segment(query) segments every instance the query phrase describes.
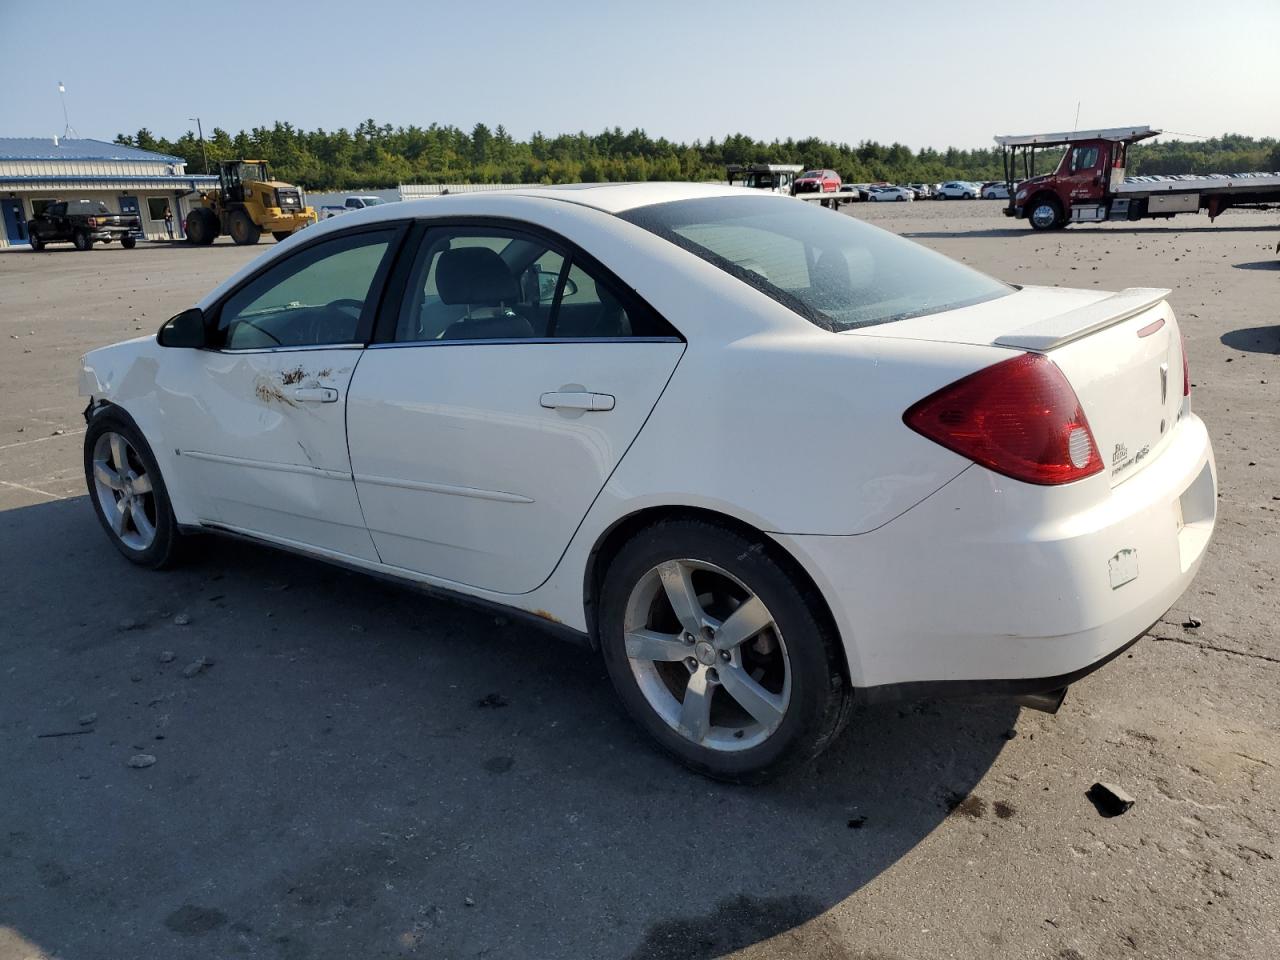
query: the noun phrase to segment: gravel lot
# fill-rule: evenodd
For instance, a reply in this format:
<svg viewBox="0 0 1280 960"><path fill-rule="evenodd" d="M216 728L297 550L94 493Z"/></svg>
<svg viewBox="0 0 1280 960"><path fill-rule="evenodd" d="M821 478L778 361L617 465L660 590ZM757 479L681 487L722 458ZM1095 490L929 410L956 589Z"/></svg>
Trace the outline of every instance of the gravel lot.
<svg viewBox="0 0 1280 960"><path fill-rule="evenodd" d="M1056 718L1001 704L933 703L864 709L820 764L800 778L758 789L726 788L685 773L654 752L616 707L601 665L587 653L493 616L259 547L212 540L198 562L166 574L133 570L106 542L83 493L77 359L85 349L150 331L264 248L154 246L0 256L0 959L500 957L1006 958L1273 958L1280 955L1280 711L1280 592L1280 361L1276 212L1074 228L1046 236L1005 220L996 201L855 206L858 215L1011 281L1098 287L1168 286L1190 346L1194 405L1213 433L1221 481L1219 530L1197 582L1143 643L1074 689ZM1097 779L1119 783L1138 801L1123 817L1102 819L1084 794ZM145 770L126 765L140 752L157 757Z"/></svg>

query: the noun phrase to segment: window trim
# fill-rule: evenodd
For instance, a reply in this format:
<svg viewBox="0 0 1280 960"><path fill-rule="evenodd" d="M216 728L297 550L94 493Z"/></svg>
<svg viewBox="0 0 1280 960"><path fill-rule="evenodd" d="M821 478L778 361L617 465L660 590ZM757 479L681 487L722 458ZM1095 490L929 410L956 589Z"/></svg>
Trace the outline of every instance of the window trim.
<svg viewBox="0 0 1280 960"><path fill-rule="evenodd" d="M669 319L645 300L637 291L577 244L557 232L528 221L504 217L451 215L438 217L420 217L415 220L407 238L401 245L395 269L385 288L369 343L371 348L447 345L665 342L687 342L685 337ZM563 337L511 338L470 340L447 340L396 341L395 334L402 305L421 244L429 242L429 233L450 229L497 229L545 244L563 257L567 268L574 263L611 287L625 310L636 313L649 312L674 332L673 336L649 337L569 338ZM568 271L564 269L557 287L557 294Z"/></svg>
<svg viewBox="0 0 1280 960"><path fill-rule="evenodd" d="M406 220L387 220L323 234L298 246L287 254L270 258L223 295L204 312L206 333L218 330L222 312L227 302L266 273L321 244L367 233L391 232L387 253L376 271L370 287L373 303L372 309L367 305L357 325L355 340L347 343L241 348L229 348L222 346L202 348L211 352L238 355L252 353L273 353L317 349L343 349L362 348L368 344L388 290L387 282L405 246L404 238L413 222Z"/></svg>

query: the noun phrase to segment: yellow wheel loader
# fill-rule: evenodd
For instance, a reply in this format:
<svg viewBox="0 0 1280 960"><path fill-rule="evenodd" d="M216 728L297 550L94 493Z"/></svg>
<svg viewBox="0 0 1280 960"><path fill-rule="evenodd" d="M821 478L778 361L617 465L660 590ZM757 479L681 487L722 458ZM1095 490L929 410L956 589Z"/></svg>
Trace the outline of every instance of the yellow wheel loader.
<svg viewBox="0 0 1280 960"><path fill-rule="evenodd" d="M296 231L318 221L316 210L306 205L301 188L271 179L267 162L256 160L236 160L219 163L219 189L201 192L201 205L193 208L186 218L187 241L196 245L210 245L220 234L229 234L237 245L256 244L264 231L272 234L277 241L282 241Z"/></svg>

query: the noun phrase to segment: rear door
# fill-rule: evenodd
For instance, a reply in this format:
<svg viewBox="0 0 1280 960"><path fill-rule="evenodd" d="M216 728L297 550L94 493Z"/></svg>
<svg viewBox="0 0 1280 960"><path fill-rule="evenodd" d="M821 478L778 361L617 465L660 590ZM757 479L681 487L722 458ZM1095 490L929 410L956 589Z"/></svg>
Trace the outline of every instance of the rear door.
<svg viewBox="0 0 1280 960"><path fill-rule="evenodd" d="M342 556L378 560L364 523L351 476L345 429L349 384L368 337L388 267L405 228L383 224L329 236L273 260L208 312L215 349L183 350L159 372L166 439L179 451L177 464L201 521Z"/></svg>
<svg viewBox="0 0 1280 960"><path fill-rule="evenodd" d="M402 301L360 363L352 383L348 407L348 438L355 484L368 526L382 562L440 579L510 594L530 592L549 576L596 496L642 427L679 361L685 345L671 327L584 253L523 227L458 225L427 229L405 273Z"/></svg>

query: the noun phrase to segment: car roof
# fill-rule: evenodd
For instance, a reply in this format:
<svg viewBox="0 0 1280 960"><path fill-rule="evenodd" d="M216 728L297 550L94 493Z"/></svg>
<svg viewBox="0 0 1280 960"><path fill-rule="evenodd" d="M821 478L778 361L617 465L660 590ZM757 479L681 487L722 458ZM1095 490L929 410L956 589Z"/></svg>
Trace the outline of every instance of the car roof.
<svg viewBox="0 0 1280 960"><path fill-rule="evenodd" d="M423 209L432 209L445 202L456 202L475 196L527 197L557 200L594 208L609 213L619 213L639 207L678 200L726 196L761 196L761 191L745 187L733 187L717 184L670 182L641 182L637 183L574 184L539 187L526 187L445 195L409 201L413 206L426 205Z"/></svg>

